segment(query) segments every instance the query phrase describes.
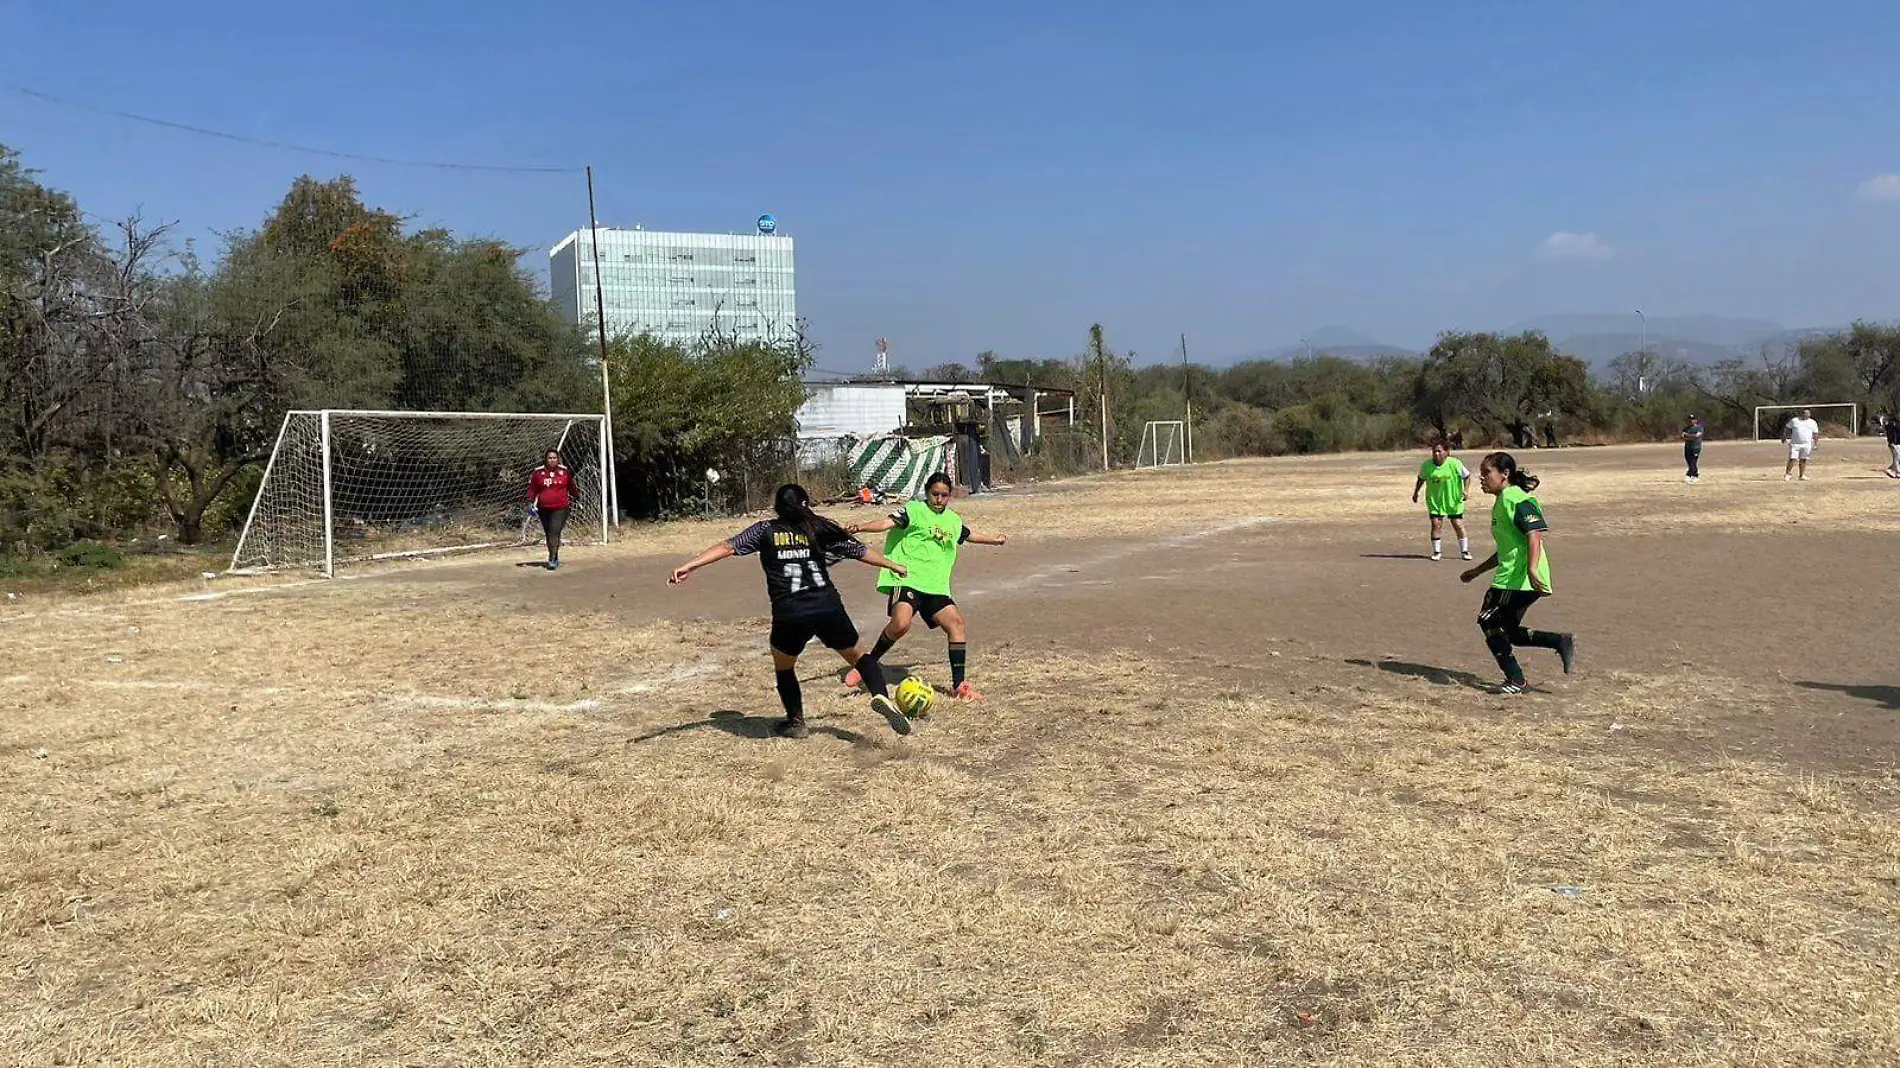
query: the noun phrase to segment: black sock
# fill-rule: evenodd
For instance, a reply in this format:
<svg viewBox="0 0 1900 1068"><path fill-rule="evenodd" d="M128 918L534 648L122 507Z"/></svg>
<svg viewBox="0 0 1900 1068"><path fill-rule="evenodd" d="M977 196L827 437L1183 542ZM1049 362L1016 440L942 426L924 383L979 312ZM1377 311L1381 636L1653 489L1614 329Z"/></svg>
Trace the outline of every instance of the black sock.
<svg viewBox="0 0 1900 1068"><path fill-rule="evenodd" d="M874 659L880 660L895 644L897 640L885 633L881 633L869 656Z"/></svg>
<svg viewBox="0 0 1900 1068"><path fill-rule="evenodd" d="M1528 631L1526 636L1527 640L1522 643L1529 646L1557 650L1561 645L1564 635L1558 632Z"/></svg>
<svg viewBox="0 0 1900 1068"><path fill-rule="evenodd" d="M788 719L798 721L803 719L802 694L795 667L785 669L775 669L777 691L786 712Z"/></svg>
<svg viewBox="0 0 1900 1068"><path fill-rule="evenodd" d="M875 654L866 654L855 664L865 687L873 694L888 697L888 687L882 667Z"/></svg>
<svg viewBox="0 0 1900 1068"><path fill-rule="evenodd" d="M951 642L948 646L948 659L951 675L951 686L953 690L960 686L964 681L966 673L967 657L967 651L966 644L961 642Z"/></svg>
<svg viewBox="0 0 1900 1068"><path fill-rule="evenodd" d="M1514 654L1510 640L1507 634L1501 631L1493 630L1485 632L1486 643L1508 682L1523 685L1525 681L1525 676Z"/></svg>

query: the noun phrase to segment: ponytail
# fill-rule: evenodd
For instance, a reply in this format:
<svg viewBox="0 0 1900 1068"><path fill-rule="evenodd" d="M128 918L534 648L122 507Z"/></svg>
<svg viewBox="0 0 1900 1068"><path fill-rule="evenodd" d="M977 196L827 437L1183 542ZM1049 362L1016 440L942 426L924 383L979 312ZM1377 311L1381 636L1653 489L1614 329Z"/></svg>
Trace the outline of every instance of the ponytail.
<svg viewBox="0 0 1900 1068"><path fill-rule="evenodd" d="M801 532L815 552L840 541L855 540L837 523L816 513L806 490L798 484L789 483L780 486L774 494L774 512L779 521Z"/></svg>
<svg viewBox="0 0 1900 1068"><path fill-rule="evenodd" d="M1504 474L1509 484L1529 493L1536 490L1541 480L1527 471L1519 468L1513 456L1502 451L1491 453L1484 457L1482 465Z"/></svg>

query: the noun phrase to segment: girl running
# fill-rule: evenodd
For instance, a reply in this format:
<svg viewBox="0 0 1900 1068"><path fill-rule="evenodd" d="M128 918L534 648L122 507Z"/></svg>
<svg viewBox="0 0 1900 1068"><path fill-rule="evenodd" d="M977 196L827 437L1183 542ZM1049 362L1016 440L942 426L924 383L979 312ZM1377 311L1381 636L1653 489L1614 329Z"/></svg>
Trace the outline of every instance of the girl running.
<svg viewBox="0 0 1900 1068"><path fill-rule="evenodd" d="M808 736L795 664L813 637L843 657L867 682L872 693L871 704L901 734L909 732L908 722L890 699L883 673L875 655L863 655L856 629L828 573L828 565L846 557L905 574L904 566L868 549L832 521L814 513L807 491L795 484L785 484L775 492L774 519L758 522L731 539L714 543L696 557L672 571L669 584L682 584L695 570L732 556L759 555L773 612L769 639L777 690L787 717L773 729L781 737L802 738Z"/></svg>
<svg viewBox="0 0 1900 1068"><path fill-rule="evenodd" d="M849 534L887 532L885 554L909 567L909 573L886 570L879 575L878 590L888 593L889 622L873 648L872 659L879 660L908 630L919 615L931 629L942 629L947 639L952 695L960 699L982 699L965 677L967 668L966 625L959 608L951 595L950 581L958 550L963 543L1000 546L1007 543L1007 535L981 535L971 532L958 514L948 508L954 488L948 475L938 472L926 482L926 501L908 501L904 508L884 518L847 527ZM847 675L844 683L852 688L860 684L856 671Z"/></svg>
<svg viewBox="0 0 1900 1068"><path fill-rule="evenodd" d="M1559 654L1564 672L1569 675L1574 661L1574 635L1565 633L1525 630L1523 616L1536 601L1552 592L1548 557L1543 545L1548 528L1537 499L1531 495L1541 481L1518 467L1510 454L1496 451L1482 459L1479 481L1484 492L1497 498L1490 517L1496 550L1489 558L1460 575L1467 584L1496 567L1497 574L1484 600L1477 620L1487 644L1506 678L1496 691L1501 694L1519 694L1529 689L1524 674L1512 648L1524 646L1552 649Z"/></svg>
<svg viewBox="0 0 1900 1068"><path fill-rule="evenodd" d="M1450 456L1448 446L1442 441L1433 441L1429 458L1421 463L1411 500L1418 504L1421 489L1425 490L1431 535L1431 560L1438 561L1442 556L1442 532L1444 520L1449 519L1457 537L1461 560L1472 560L1464 521L1465 504L1468 498L1470 475L1462 462Z"/></svg>
<svg viewBox="0 0 1900 1068"><path fill-rule="evenodd" d="M558 451L550 448L545 455L544 465L533 470L530 476L529 512L538 517L543 529L548 553L546 570L558 570L561 538L570 509L573 484L572 472L564 464Z"/></svg>

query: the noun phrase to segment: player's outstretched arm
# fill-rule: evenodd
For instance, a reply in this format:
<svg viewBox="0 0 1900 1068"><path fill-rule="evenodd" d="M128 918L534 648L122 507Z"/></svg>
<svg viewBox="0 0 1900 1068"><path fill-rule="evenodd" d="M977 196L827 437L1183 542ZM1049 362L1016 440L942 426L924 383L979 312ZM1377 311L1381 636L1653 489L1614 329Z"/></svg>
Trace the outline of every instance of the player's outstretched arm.
<svg viewBox="0 0 1900 1068"><path fill-rule="evenodd" d="M669 584L678 584L684 582L693 571L735 555L734 549L727 541L721 540L710 546L700 554L679 567L673 570L669 578Z"/></svg>
<svg viewBox="0 0 1900 1068"><path fill-rule="evenodd" d="M1002 546L1007 544L1008 539L1006 534L979 534L971 533L967 539L968 543L991 546Z"/></svg>
<svg viewBox="0 0 1900 1068"><path fill-rule="evenodd" d="M1494 569L1498 564L1498 556L1495 552L1483 561L1477 564L1472 568L1462 573L1460 577L1462 582L1469 583L1486 573Z"/></svg>
<svg viewBox="0 0 1900 1068"><path fill-rule="evenodd" d="M907 576L907 569L904 565L894 562L880 553L868 548L861 557L857 557L862 563L889 570L901 577Z"/></svg>
<svg viewBox="0 0 1900 1068"><path fill-rule="evenodd" d="M866 533L879 533L889 531L895 527L896 523L887 516L877 519L845 526L846 532L854 535Z"/></svg>

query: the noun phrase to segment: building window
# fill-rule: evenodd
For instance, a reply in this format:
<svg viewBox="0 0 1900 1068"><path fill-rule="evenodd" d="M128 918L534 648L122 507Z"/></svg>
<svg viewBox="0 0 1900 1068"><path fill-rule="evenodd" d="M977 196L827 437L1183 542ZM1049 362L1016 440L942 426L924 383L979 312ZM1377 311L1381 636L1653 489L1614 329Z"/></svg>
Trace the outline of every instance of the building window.
<svg viewBox="0 0 1900 1068"><path fill-rule="evenodd" d="M735 306L743 308L757 308L759 303L757 299L748 298L735 301Z"/></svg>
<svg viewBox="0 0 1900 1068"><path fill-rule="evenodd" d="M734 254L734 263L755 263L757 258L755 254L742 252Z"/></svg>
<svg viewBox="0 0 1900 1068"><path fill-rule="evenodd" d="M678 331L691 329L691 324L680 321L668 321L663 329L674 331Z"/></svg>
<svg viewBox="0 0 1900 1068"><path fill-rule="evenodd" d="M758 281L756 277L743 278L737 279L732 283L736 286L758 286Z"/></svg>
<svg viewBox="0 0 1900 1068"><path fill-rule="evenodd" d="M694 280L691 276L681 275L673 275L668 278L670 283L679 284L693 284Z"/></svg>
<svg viewBox="0 0 1900 1068"><path fill-rule="evenodd" d="M671 259L676 262L690 262L694 260L694 254L683 250L675 250L672 254Z"/></svg>
<svg viewBox="0 0 1900 1068"><path fill-rule="evenodd" d="M684 298L682 299L676 299L672 302L672 306L676 308L685 307L693 307L697 302L691 298Z"/></svg>

